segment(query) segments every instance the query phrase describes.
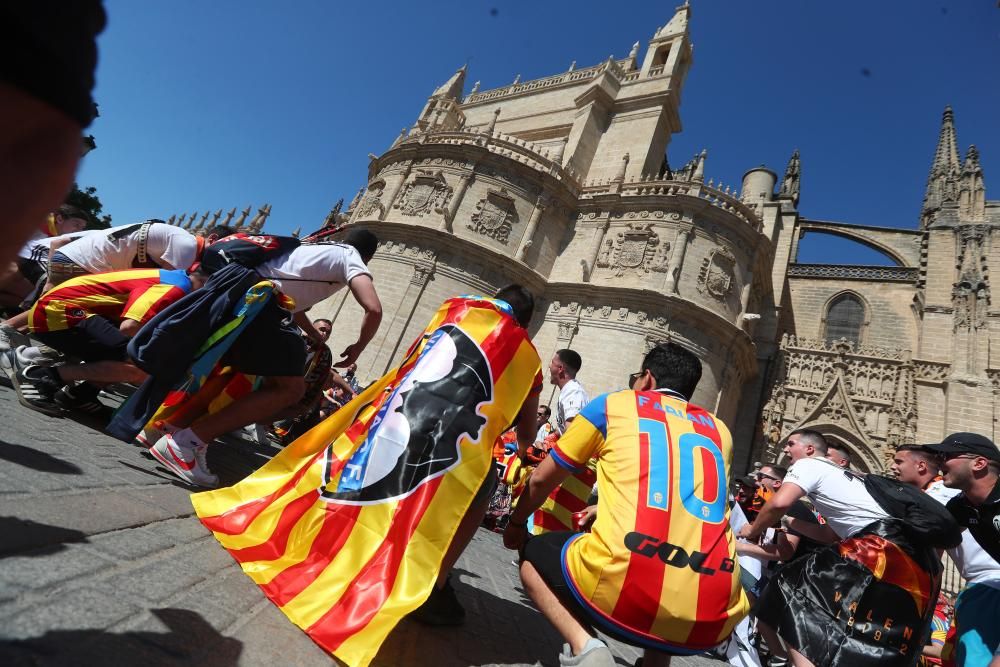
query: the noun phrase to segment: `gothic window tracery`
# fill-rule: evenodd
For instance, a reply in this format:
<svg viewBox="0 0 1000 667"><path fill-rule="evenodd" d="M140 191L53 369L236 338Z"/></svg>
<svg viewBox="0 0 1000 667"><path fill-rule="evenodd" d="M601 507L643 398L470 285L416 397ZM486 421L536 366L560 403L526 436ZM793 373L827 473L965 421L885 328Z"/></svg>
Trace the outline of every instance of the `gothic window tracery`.
<svg viewBox="0 0 1000 667"><path fill-rule="evenodd" d="M842 338L854 343L856 347L860 343L863 326L865 322L865 307L861 300L853 294L846 293L837 297L830 303L826 317L826 328L825 339L828 343L833 342Z"/></svg>

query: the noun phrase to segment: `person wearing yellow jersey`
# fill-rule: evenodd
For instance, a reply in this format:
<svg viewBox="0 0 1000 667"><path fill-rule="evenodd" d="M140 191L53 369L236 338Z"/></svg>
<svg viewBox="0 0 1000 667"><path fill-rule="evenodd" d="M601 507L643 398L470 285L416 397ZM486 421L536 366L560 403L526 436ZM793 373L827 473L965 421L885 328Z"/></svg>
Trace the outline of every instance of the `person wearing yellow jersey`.
<svg viewBox="0 0 1000 667"><path fill-rule="evenodd" d="M660 343L645 356L641 371L630 376L631 389L603 395L587 404L528 481L503 536L507 548L522 549L521 576L526 592L568 643L560 657L560 665L599 667L615 665L610 649L595 637L594 627L616 639L644 648L643 667L669 665L670 655L697 654L722 642L749 610L749 602L740 585L727 495L732 459L732 442L727 427L708 411L688 402L701 376L701 363L693 354L674 343ZM526 541L526 519L558 484L593 457L598 459L599 509L590 533L550 532Z"/></svg>

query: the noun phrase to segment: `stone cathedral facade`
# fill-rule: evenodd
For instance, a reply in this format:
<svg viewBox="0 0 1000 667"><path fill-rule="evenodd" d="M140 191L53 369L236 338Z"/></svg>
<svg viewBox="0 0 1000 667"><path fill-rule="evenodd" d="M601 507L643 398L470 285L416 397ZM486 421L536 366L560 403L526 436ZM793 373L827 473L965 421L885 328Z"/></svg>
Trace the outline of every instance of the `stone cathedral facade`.
<svg viewBox="0 0 1000 667"><path fill-rule="evenodd" d="M716 184L706 172L706 151L673 170L666 158L670 137L681 130L680 97L693 60L688 28L691 10L686 4L652 37L643 52L637 42L628 56L490 90L467 89L464 67L431 94L413 126L404 130L384 154L371 157L366 185L339 219L373 229L383 241L371 267L384 308L382 327L358 363L361 378L373 379L395 365L443 300L464 293L489 293L509 282L521 282L539 297L531 334L545 364L557 348L575 348L585 360L580 379L593 395L623 387L654 342L670 339L697 353L705 370L694 401L718 414L734 433L737 473L780 457L780 442L792 428L815 427L849 449L861 470L881 470L896 443L935 441L953 430L974 430L994 437L1000 390L1000 310L992 309L989 266L1000 266L1000 242L992 244L992 231L1000 228L1000 202L987 202L975 147L960 160L951 110L946 110L918 229L891 229L809 219L799 212L799 155L793 154L782 177L763 167L749 170L738 187ZM795 262L798 240L808 231L846 236L885 253L897 266L806 265ZM346 290L314 308L311 314L333 318L335 335L354 336L362 313ZM543 401L555 401L555 390L545 386Z"/></svg>

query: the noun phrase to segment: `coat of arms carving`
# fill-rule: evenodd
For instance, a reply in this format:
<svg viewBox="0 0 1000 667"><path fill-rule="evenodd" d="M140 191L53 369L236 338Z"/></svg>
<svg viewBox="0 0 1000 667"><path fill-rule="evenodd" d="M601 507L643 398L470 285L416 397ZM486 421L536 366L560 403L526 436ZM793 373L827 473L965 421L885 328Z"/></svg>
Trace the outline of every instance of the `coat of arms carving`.
<svg viewBox="0 0 1000 667"><path fill-rule="evenodd" d="M359 205L357 214L358 218L379 217L384 213L385 208L381 200L385 185L384 181L379 181L371 184L362 199Z"/></svg>
<svg viewBox="0 0 1000 667"><path fill-rule="evenodd" d="M665 271L668 263L670 244L660 242L659 236L648 223L628 223L613 237L606 239L597 260L597 267L613 269L615 277L621 277L631 270L642 276L652 271Z"/></svg>
<svg viewBox="0 0 1000 667"><path fill-rule="evenodd" d="M720 300L724 300L732 289L735 265L735 258L731 251L724 247L718 247L704 260L699 279L699 291L707 293Z"/></svg>
<svg viewBox="0 0 1000 667"><path fill-rule="evenodd" d="M507 244L513 226L518 220L514 199L505 188L498 190L489 189L486 197L479 201L471 218L471 222L467 224L467 228L485 236L496 240L503 244Z"/></svg>
<svg viewBox="0 0 1000 667"><path fill-rule="evenodd" d="M402 214L409 216L422 216L431 211L441 212L447 204L452 194L452 189L447 183L441 171L434 172L423 170L418 170L413 180L404 187L398 201L394 204L394 208L399 208Z"/></svg>

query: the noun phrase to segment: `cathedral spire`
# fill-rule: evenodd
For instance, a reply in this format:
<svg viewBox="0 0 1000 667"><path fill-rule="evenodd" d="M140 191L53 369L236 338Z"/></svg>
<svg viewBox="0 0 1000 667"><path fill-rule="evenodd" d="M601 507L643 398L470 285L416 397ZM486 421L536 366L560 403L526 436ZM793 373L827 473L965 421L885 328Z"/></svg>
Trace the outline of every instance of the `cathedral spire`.
<svg viewBox="0 0 1000 667"><path fill-rule="evenodd" d="M958 189L959 216L961 221L978 222L985 220L985 191L983 175L977 148L973 145L968 149L959 180Z"/></svg>
<svg viewBox="0 0 1000 667"><path fill-rule="evenodd" d="M959 160L953 112L951 106L946 106L943 113L938 142L929 176L921 213L921 226L926 227L943 204L954 199L953 188L962 166Z"/></svg>
<svg viewBox="0 0 1000 667"><path fill-rule="evenodd" d="M780 190L779 197L791 198L796 205L799 198L800 164L800 158L798 149L795 149L791 156L785 171Z"/></svg>

